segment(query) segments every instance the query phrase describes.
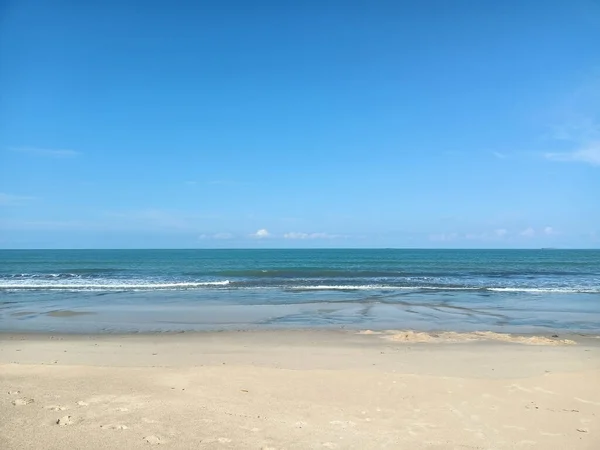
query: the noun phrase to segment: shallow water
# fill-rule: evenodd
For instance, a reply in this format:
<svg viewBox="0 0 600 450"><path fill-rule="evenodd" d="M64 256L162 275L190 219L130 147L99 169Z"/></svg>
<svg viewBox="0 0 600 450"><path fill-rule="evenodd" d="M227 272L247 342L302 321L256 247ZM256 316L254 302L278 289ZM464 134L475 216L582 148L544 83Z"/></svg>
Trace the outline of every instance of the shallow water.
<svg viewBox="0 0 600 450"><path fill-rule="evenodd" d="M519 332L545 331L600 332L600 251L592 250L80 250L0 251L0 331L110 332L165 331L290 327L409 328L429 330L485 330Z"/></svg>

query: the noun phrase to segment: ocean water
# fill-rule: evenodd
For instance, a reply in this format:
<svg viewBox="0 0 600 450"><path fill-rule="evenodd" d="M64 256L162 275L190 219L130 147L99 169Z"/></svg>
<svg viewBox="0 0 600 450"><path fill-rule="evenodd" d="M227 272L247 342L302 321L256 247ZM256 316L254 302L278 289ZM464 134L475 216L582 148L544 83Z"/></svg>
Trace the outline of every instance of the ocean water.
<svg viewBox="0 0 600 450"><path fill-rule="evenodd" d="M382 328L410 328L426 330L486 330L516 332L557 332L600 333L600 250L409 250L379 249L375 250L0 250L0 331L104 332L178 331L293 327Z"/></svg>

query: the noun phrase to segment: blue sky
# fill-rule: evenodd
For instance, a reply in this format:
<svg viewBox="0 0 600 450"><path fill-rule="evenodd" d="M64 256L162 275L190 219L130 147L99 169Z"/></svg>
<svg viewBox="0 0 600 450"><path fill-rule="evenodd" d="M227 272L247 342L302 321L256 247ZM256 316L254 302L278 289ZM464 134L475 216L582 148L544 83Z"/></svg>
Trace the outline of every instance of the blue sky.
<svg viewBox="0 0 600 450"><path fill-rule="evenodd" d="M524 247L600 247L600 2L594 0L552 1L270 1L61 1L3 0L0 15L0 248L426 247L499 248Z"/></svg>

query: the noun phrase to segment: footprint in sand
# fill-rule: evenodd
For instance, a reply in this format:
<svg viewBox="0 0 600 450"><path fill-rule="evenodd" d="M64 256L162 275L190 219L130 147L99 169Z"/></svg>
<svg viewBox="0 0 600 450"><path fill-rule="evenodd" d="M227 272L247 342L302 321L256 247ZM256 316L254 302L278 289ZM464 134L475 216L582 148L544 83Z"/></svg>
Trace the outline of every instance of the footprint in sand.
<svg viewBox="0 0 600 450"><path fill-rule="evenodd" d="M72 416L68 416L63 416L63 417L57 420L56 424L60 426L66 426L73 425L74 423Z"/></svg>
<svg viewBox="0 0 600 450"><path fill-rule="evenodd" d="M48 409L52 411L63 411L67 409L69 409L65 406L56 405L52 405L50 406L46 406L45 409Z"/></svg>
<svg viewBox="0 0 600 450"><path fill-rule="evenodd" d="M99 427L103 429L118 430L125 430L129 428L128 426L124 425L117 425L112 424L108 425L102 425Z"/></svg>
<svg viewBox="0 0 600 450"><path fill-rule="evenodd" d="M21 398L13 401L12 404L15 406L24 406L30 404L34 402L34 400L29 398Z"/></svg>
<svg viewBox="0 0 600 450"><path fill-rule="evenodd" d="M335 420L337 421L331 421L330 424L339 426L342 428L352 427L356 425L356 423L351 421L341 421Z"/></svg>
<svg viewBox="0 0 600 450"><path fill-rule="evenodd" d="M11 395L19 395L21 392L17 390L13 391L8 391L8 394Z"/></svg>
<svg viewBox="0 0 600 450"><path fill-rule="evenodd" d="M76 404L79 406L89 406L89 403L82 401L78 401Z"/></svg>
<svg viewBox="0 0 600 450"><path fill-rule="evenodd" d="M213 443L217 442L223 444L231 443L232 441L231 439L224 437L221 437L217 438L212 438L201 441L204 443Z"/></svg>
<svg viewBox="0 0 600 450"><path fill-rule="evenodd" d="M159 445L163 443L164 442L160 437L153 435L152 435L142 438L148 443L152 445Z"/></svg>

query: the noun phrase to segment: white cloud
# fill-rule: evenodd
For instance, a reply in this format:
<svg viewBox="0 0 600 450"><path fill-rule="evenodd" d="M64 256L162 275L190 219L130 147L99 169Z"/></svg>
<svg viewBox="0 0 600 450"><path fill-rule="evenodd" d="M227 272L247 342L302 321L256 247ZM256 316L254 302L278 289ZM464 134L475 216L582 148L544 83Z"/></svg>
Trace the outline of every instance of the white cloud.
<svg viewBox="0 0 600 450"><path fill-rule="evenodd" d="M297 240L298 239L333 239L343 237L340 235L324 233L314 233L294 232L284 233L284 238L287 239Z"/></svg>
<svg viewBox="0 0 600 450"><path fill-rule="evenodd" d="M532 237L536 234L534 229L530 227L520 232L519 235L525 237Z"/></svg>
<svg viewBox="0 0 600 450"><path fill-rule="evenodd" d="M600 166L600 141L598 141L571 152L564 152L546 153L545 157L550 160L564 162L577 162Z"/></svg>
<svg viewBox="0 0 600 450"><path fill-rule="evenodd" d="M543 231L545 235L551 235L556 234L553 228L549 226L546 226Z"/></svg>
<svg viewBox="0 0 600 450"><path fill-rule="evenodd" d="M16 152L28 154L34 156L46 157L55 158L68 158L77 156L81 154L80 152L72 150L62 149L52 149L33 147L18 147L9 149Z"/></svg>
<svg viewBox="0 0 600 450"><path fill-rule="evenodd" d="M34 197L15 195L4 193L0 193L0 205L13 205L11 206L18 205L23 204L23 203L34 199Z"/></svg>
<svg viewBox="0 0 600 450"><path fill-rule="evenodd" d="M260 229L256 232L250 235L252 237L261 239L262 238L266 238L270 236L270 234L267 229Z"/></svg>

